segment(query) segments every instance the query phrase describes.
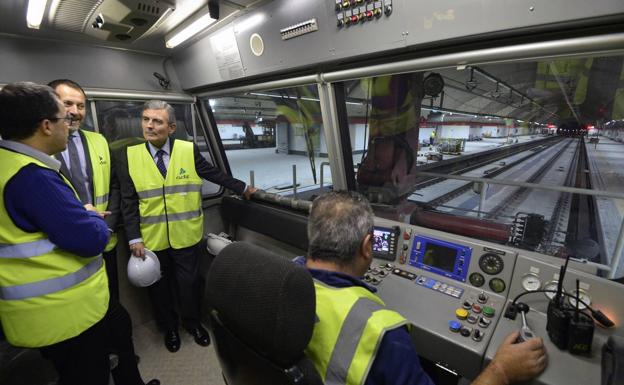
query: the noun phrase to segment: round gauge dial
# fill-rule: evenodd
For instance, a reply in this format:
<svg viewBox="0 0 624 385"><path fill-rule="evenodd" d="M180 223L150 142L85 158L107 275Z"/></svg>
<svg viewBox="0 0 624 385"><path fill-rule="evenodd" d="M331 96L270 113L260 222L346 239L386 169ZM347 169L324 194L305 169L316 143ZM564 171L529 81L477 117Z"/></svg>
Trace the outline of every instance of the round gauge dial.
<svg viewBox="0 0 624 385"><path fill-rule="evenodd" d="M484 285L485 281L485 279L483 275L477 272L473 272L469 277L469 281L472 285L476 287L480 287Z"/></svg>
<svg viewBox="0 0 624 385"><path fill-rule="evenodd" d="M540 289L542 284L538 276L532 273L530 273L523 276L521 281L523 289L527 291L533 291L538 290Z"/></svg>
<svg viewBox="0 0 624 385"><path fill-rule="evenodd" d="M547 298L552 300L555 297L558 285L558 281L554 280L548 282L544 285L543 290L548 290L545 294ZM563 293L564 292L566 290L562 289Z"/></svg>
<svg viewBox="0 0 624 385"><path fill-rule="evenodd" d="M591 298L588 293L584 290L583 289L579 289L579 297L582 302L579 302L578 308L581 310L585 309L588 307L585 305L591 305ZM576 290L575 290L570 294L574 296L575 297L568 297L568 301L571 306L576 307Z"/></svg>
<svg viewBox="0 0 624 385"><path fill-rule="evenodd" d="M504 264L503 260L499 255L491 253L486 253L480 257L479 261L479 265L483 272L490 275L495 275L500 273L504 269Z"/></svg>
<svg viewBox="0 0 624 385"><path fill-rule="evenodd" d="M504 281L502 279L498 278L494 278L489 281L489 286L491 290L497 293L501 293L502 292L506 289L506 285Z"/></svg>

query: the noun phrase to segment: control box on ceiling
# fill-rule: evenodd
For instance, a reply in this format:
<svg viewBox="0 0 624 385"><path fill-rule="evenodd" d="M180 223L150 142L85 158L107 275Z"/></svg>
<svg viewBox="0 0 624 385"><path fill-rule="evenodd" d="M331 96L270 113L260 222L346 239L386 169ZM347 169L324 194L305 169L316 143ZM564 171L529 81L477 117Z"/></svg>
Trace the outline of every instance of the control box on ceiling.
<svg viewBox="0 0 624 385"><path fill-rule="evenodd" d="M366 0L335 0L336 24L338 28L349 27L360 24L364 25L370 22L374 22L382 18L382 16L389 17L393 11L392 0L380 0L376 1Z"/></svg>

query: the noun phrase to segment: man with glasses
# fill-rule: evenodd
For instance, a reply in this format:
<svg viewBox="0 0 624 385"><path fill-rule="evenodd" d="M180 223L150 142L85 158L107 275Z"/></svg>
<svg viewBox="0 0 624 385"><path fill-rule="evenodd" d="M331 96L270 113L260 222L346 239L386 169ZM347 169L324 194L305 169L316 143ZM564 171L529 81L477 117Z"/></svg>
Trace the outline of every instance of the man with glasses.
<svg viewBox="0 0 624 385"><path fill-rule="evenodd" d="M86 116L86 96L81 86L75 82L68 79L57 79L48 84L59 96L71 121L69 121L69 138L67 148L54 156L61 162L61 173L71 181L83 204L91 204L102 211L106 210L112 212L105 219L111 230L112 234L104 253L111 297L119 301L116 254L115 248L117 241L114 231L119 215L119 186L115 177L111 173L111 157L106 139L102 135L81 128Z"/></svg>
<svg viewBox="0 0 624 385"><path fill-rule="evenodd" d="M91 204L82 205L69 181L60 174L60 162L50 156L66 149L71 117L66 115L65 108L51 87L23 82L6 85L0 92L0 163L2 167L0 171L0 320L7 340L14 346L40 349L44 357L52 361L64 385L84 384L107 385L109 376L109 364L103 319L108 307L109 295L106 272L101 254L109 239L108 227L103 219L109 212L99 211Z"/></svg>
<svg viewBox="0 0 624 385"><path fill-rule="evenodd" d="M118 356L118 364L111 370L116 384L129 385L144 385L139 372L132 339L132 323L129 313L120 302L116 248L117 238L114 231L120 218L120 201L119 184L115 174L107 141L101 134L81 129L86 116L86 95L80 84L68 79L57 79L47 84L59 95L68 115L72 120L68 122L70 131L67 149L55 155L61 163L60 172L71 181L83 204L92 204L99 210L111 212L105 219L111 233L111 237L103 254L109 283L110 299L109 307L106 317L106 322L109 333L108 341L111 347L111 352ZM159 385L159 380L153 379L147 385Z"/></svg>

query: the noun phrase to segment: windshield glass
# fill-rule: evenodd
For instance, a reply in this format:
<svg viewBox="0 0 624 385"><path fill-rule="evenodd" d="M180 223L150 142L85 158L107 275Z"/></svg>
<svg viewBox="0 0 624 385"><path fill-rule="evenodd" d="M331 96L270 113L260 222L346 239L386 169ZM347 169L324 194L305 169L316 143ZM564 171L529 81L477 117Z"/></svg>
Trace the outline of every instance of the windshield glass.
<svg viewBox="0 0 624 385"><path fill-rule="evenodd" d="M252 174L254 186L264 190L285 195L292 195L296 193L299 198L307 198L317 193L321 183L331 184L331 178L319 101L317 87L313 85L259 92L253 92L201 100L213 113L222 145L225 150L233 176L251 184Z"/></svg>
<svg viewBox="0 0 624 385"><path fill-rule="evenodd" d="M617 250L624 213L624 201L613 197L575 193L570 187L616 193L624 191L620 182L624 168L624 71L622 55L605 57L581 57L499 64L465 66L361 79L344 82L345 106L347 112L357 190L368 196L380 216L554 255L564 252L596 263L609 264ZM619 266L618 275L624 275L624 267Z"/></svg>

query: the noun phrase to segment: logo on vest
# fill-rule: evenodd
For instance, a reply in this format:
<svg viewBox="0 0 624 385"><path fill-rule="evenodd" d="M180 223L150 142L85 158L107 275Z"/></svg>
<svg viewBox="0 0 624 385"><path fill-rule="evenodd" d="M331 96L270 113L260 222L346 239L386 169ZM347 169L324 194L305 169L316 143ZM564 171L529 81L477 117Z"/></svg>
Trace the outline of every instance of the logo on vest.
<svg viewBox="0 0 624 385"><path fill-rule="evenodd" d="M105 165L107 163L102 156L98 155L99 159L99 164L101 165Z"/></svg>
<svg viewBox="0 0 624 385"><path fill-rule="evenodd" d="M180 168L179 173L180 174L176 176L176 179L188 179L189 177L189 176L183 168Z"/></svg>

